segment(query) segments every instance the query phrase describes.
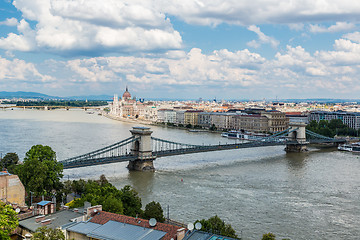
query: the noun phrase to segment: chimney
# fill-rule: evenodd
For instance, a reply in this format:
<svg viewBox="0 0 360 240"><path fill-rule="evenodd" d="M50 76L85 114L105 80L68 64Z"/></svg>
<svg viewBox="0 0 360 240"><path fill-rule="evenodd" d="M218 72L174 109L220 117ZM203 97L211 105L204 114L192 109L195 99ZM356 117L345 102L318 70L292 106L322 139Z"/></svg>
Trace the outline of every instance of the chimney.
<svg viewBox="0 0 360 240"><path fill-rule="evenodd" d="M45 219L45 215L43 215L35 217L35 221L38 222L39 222Z"/></svg>
<svg viewBox="0 0 360 240"><path fill-rule="evenodd" d="M45 219L47 220L42 220L41 223L42 226L47 225L51 223L51 219Z"/></svg>
<svg viewBox="0 0 360 240"><path fill-rule="evenodd" d="M177 232L177 240L182 240L185 236L185 230L187 229L183 228L180 228L182 229L178 229Z"/></svg>

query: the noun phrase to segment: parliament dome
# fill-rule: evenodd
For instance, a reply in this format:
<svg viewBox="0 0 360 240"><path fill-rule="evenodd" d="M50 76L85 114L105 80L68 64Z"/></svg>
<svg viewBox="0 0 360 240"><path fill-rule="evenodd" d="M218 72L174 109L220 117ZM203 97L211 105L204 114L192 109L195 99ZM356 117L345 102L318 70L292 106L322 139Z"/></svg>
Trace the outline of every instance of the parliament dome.
<svg viewBox="0 0 360 240"><path fill-rule="evenodd" d="M131 95L128 90L128 87L126 87L126 91L123 93L122 98L124 100L126 100L131 99Z"/></svg>

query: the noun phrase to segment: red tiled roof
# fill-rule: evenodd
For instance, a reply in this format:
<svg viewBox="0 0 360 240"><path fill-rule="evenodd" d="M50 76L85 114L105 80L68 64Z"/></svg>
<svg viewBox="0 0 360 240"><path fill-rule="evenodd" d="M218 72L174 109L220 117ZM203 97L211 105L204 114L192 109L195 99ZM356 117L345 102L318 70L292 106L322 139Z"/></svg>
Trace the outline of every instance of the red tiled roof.
<svg viewBox="0 0 360 240"><path fill-rule="evenodd" d="M161 223L158 222L155 227L151 227L148 220L117 214L103 211L101 211L94 215L90 221L90 222L99 224L103 224L102 225L111 220L129 224L148 228L152 228L156 230L162 231L168 233L161 239L164 240L170 240L171 238L176 239L177 231L177 230L182 228L183 227L174 226L169 224Z"/></svg>
<svg viewBox="0 0 360 240"><path fill-rule="evenodd" d="M286 112L286 115L300 115L303 113L301 112Z"/></svg>

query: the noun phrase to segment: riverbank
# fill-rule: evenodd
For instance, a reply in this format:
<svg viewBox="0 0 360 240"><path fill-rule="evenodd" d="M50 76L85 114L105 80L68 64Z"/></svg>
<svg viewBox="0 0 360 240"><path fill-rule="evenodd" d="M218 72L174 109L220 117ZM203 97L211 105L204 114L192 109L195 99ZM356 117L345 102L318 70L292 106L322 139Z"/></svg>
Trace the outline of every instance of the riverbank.
<svg viewBox="0 0 360 240"><path fill-rule="evenodd" d="M133 119L125 118L117 116L113 116L109 114L103 113L102 116L106 117L113 120L130 123L134 123L146 125L161 127L166 128L177 129L182 130L186 130L190 132L203 132L216 133L220 133L223 131L216 131L218 130L212 131L211 131L207 129L198 129L190 128L175 126L171 126L167 125L164 123L155 123L151 121L147 121L138 119Z"/></svg>

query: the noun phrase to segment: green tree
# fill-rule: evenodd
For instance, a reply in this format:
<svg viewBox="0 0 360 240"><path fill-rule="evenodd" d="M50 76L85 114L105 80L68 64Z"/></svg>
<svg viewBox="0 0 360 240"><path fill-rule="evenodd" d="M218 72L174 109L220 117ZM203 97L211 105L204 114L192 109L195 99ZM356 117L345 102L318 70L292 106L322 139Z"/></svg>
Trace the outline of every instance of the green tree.
<svg viewBox="0 0 360 240"><path fill-rule="evenodd" d="M86 184L87 184L85 180L81 179L77 181L75 180L73 181L71 187L72 185L72 189L75 194L81 197L81 195L85 193L86 191Z"/></svg>
<svg viewBox="0 0 360 240"><path fill-rule="evenodd" d="M39 228L38 228L31 239L34 240L65 240L65 237L63 233L60 229L54 229L44 226Z"/></svg>
<svg viewBox="0 0 360 240"><path fill-rule="evenodd" d="M9 235L15 230L19 223L18 222L17 214L10 205L6 205L6 204L0 201L0 239L4 239L5 240L10 239L10 237Z"/></svg>
<svg viewBox="0 0 360 240"><path fill-rule="evenodd" d="M27 152L22 165L21 164L17 170L17 174L28 192L33 192L37 195L46 194L50 194L54 190L58 190L62 189L62 184L60 180L63 176L63 164L56 162L56 153L48 146L39 145L35 145Z"/></svg>
<svg viewBox="0 0 360 240"><path fill-rule="evenodd" d="M159 202L152 201L145 206L145 210L143 216L146 219L154 218L159 222L164 222L165 220L162 207L161 206Z"/></svg>
<svg viewBox="0 0 360 240"><path fill-rule="evenodd" d="M142 206L141 199L138 195L138 194L131 186L127 185L120 190L121 194L121 200L123 204L124 208L124 214L128 216L133 216L134 218L137 214L141 215L142 214L142 210L141 208Z"/></svg>
<svg viewBox="0 0 360 240"><path fill-rule="evenodd" d="M342 120L338 119L332 119L329 123L329 125L328 125L330 129L334 130L338 128L343 128L347 126L343 124Z"/></svg>
<svg viewBox="0 0 360 240"><path fill-rule="evenodd" d="M78 198L67 205L71 208L82 207L85 201L89 202L93 205L102 205L104 211L121 214L125 213L124 212L124 207L121 198L122 194L120 190L116 189L111 183L109 183L104 175L102 175L99 180L93 181L95 180L88 180L87 182L81 179L77 181L71 181L71 188L75 193L75 191L81 194L81 198ZM65 182L65 186L69 187L70 183ZM68 193L68 190L65 191Z"/></svg>
<svg viewBox="0 0 360 240"><path fill-rule="evenodd" d="M218 215L212 217L207 220L203 219L199 221L198 219L195 223L199 222L203 225L202 226L201 230L203 231L221 235L230 237L234 238L238 238L235 231L230 224L227 224L223 221L217 216Z"/></svg>
<svg viewBox="0 0 360 240"><path fill-rule="evenodd" d="M211 124L213 125L208 129L211 131L216 131L217 130L217 126L216 128L215 124Z"/></svg>
<svg viewBox="0 0 360 240"><path fill-rule="evenodd" d="M4 168L8 168L10 166L18 164L19 160L19 158L17 154L15 153L7 153L1 160L1 166Z"/></svg>
<svg viewBox="0 0 360 240"><path fill-rule="evenodd" d="M276 240L275 235L276 234L270 233L266 233L268 234L263 234L262 240Z"/></svg>

